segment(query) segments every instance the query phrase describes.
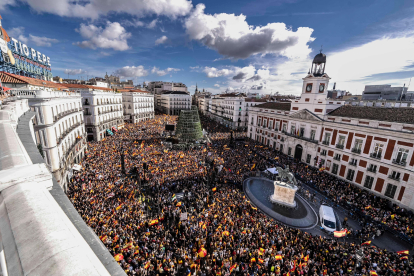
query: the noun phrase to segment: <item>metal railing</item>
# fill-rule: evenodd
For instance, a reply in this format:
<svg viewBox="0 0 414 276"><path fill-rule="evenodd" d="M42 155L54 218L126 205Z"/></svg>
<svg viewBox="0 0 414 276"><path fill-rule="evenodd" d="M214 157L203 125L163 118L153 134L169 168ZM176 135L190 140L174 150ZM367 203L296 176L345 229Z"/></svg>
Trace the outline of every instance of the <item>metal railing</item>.
<svg viewBox="0 0 414 276"><path fill-rule="evenodd" d="M397 165L404 166L405 168L406 164L406 161L394 159L393 158L392 163Z"/></svg>
<svg viewBox="0 0 414 276"><path fill-rule="evenodd" d="M398 181L400 181L400 176L394 176L391 174L387 176L389 177L388 178Z"/></svg>
<svg viewBox="0 0 414 276"><path fill-rule="evenodd" d="M351 151L354 153L360 154L361 153L361 149L354 148L353 147Z"/></svg>
<svg viewBox="0 0 414 276"><path fill-rule="evenodd" d="M342 144L336 144L336 148L340 149L344 149L344 145Z"/></svg>
<svg viewBox="0 0 414 276"><path fill-rule="evenodd" d="M381 159L381 153L371 153L370 156L371 158L380 159Z"/></svg>
<svg viewBox="0 0 414 276"><path fill-rule="evenodd" d="M376 173L377 169L374 167L369 167L368 166L367 171L374 173Z"/></svg>
<svg viewBox="0 0 414 276"><path fill-rule="evenodd" d="M329 145L329 141L322 141L322 144L327 145Z"/></svg>

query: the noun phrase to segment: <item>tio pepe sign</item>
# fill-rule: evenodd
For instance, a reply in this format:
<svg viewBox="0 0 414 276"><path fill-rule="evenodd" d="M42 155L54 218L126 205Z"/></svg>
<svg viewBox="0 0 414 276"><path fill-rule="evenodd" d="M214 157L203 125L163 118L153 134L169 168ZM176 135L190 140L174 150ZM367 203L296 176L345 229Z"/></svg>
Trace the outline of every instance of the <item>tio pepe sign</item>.
<svg viewBox="0 0 414 276"><path fill-rule="evenodd" d="M48 67L52 66L51 65L50 62L50 58L32 48L29 48L26 44L22 43L14 38L11 38L12 42L13 40L14 50L21 56L23 56L39 63Z"/></svg>

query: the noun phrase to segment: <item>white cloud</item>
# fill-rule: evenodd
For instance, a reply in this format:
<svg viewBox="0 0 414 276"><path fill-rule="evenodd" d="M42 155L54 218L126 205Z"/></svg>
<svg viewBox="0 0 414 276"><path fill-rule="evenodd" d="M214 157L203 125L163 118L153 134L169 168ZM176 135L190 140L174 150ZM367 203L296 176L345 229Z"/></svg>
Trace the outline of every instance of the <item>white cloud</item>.
<svg viewBox="0 0 414 276"><path fill-rule="evenodd" d="M82 69L65 69L64 72L64 74L69 75L80 75L85 74L88 72Z"/></svg>
<svg viewBox="0 0 414 276"><path fill-rule="evenodd" d="M121 76L119 77L129 78L148 76L148 71L144 68L145 67L141 65L139 66L126 66L115 71L115 74Z"/></svg>
<svg viewBox="0 0 414 276"><path fill-rule="evenodd" d="M11 5L15 5L15 1L13 0L4 0L0 1L0 10L2 10L6 9L6 6Z"/></svg>
<svg viewBox="0 0 414 276"><path fill-rule="evenodd" d="M8 31L8 35L11 37L15 38L20 41L27 44L29 39L25 36L24 35L24 27L16 27L9 30Z"/></svg>
<svg viewBox="0 0 414 276"><path fill-rule="evenodd" d="M44 37L35 36L30 34L30 40L33 41L36 46L51 47L52 45L52 43L57 43L58 41L59 40L55 39Z"/></svg>
<svg viewBox="0 0 414 276"><path fill-rule="evenodd" d="M190 11L192 7L191 1L187 0L159 0L155 1L151 0L104 0L81 0L83 1L73 0L20 0L20 2L26 3L34 10L40 13L44 12L54 14L61 16L87 18L97 19L99 16L103 16L112 13L124 13L141 17L148 15L163 15L174 18L187 15ZM5 7L7 5L16 5L16 1L12 0L1 0L0 9Z"/></svg>
<svg viewBox="0 0 414 276"><path fill-rule="evenodd" d="M245 80L254 76L256 70L254 66L252 65L248 65L250 66L242 67L244 68L233 66L228 66L224 68L219 69L214 67L204 67L203 72L206 73L207 77L211 78L231 76L234 80L241 81L245 81Z"/></svg>
<svg viewBox="0 0 414 276"><path fill-rule="evenodd" d="M24 34L25 30L24 27L15 27L8 31L9 36L15 38L23 43L27 44L31 42L37 46L42 47L51 47L53 42L55 43L60 42L56 39L50 38L37 36L30 34L29 37L25 36Z"/></svg>
<svg viewBox="0 0 414 276"><path fill-rule="evenodd" d="M220 87L220 85L216 83L215 85L214 83L214 87Z"/></svg>
<svg viewBox="0 0 414 276"><path fill-rule="evenodd" d="M404 36L402 37L385 37L357 46L349 48L348 49L327 54L327 67L326 71L333 80L338 83L337 88L350 90L351 93L358 94L362 93L365 84L392 84L396 83L400 85L405 81L397 77L387 76L379 79L367 78L373 75L387 73L393 73L414 70L407 67L414 64L414 36Z"/></svg>
<svg viewBox="0 0 414 276"><path fill-rule="evenodd" d="M270 23L265 26L252 26L247 23L246 16L222 13L212 15L204 13L205 4L198 4L191 14L185 21L185 25L186 31L190 38L199 41L208 47L215 50L224 57L236 59L243 58L258 54L264 55L269 53L284 56L290 58L305 57L312 51L307 44L315 39L311 37L313 29L306 27L301 27L294 31L290 29L283 23Z"/></svg>
<svg viewBox="0 0 414 276"><path fill-rule="evenodd" d="M155 41L155 45L163 44L163 43L167 42L168 39L167 36L163 35L165 36L163 36L159 38Z"/></svg>
<svg viewBox="0 0 414 276"><path fill-rule="evenodd" d="M147 28L151 29L155 28L158 21L158 19L155 19L151 21L147 26Z"/></svg>
<svg viewBox="0 0 414 276"><path fill-rule="evenodd" d="M162 70L158 69L160 68L154 67L153 67L151 71L151 73L156 74L159 76L163 76L168 74L168 73L181 71L181 69L175 68L169 68Z"/></svg>
<svg viewBox="0 0 414 276"><path fill-rule="evenodd" d="M129 49L127 39L131 37L131 33L126 32L125 28L121 26L118 22L108 22L105 28L99 27L92 24L86 25L82 23L76 31L80 33L83 38L90 39L81 42L77 42L76 45L85 48L90 48L94 49L99 48L111 48L115 50L122 51Z"/></svg>

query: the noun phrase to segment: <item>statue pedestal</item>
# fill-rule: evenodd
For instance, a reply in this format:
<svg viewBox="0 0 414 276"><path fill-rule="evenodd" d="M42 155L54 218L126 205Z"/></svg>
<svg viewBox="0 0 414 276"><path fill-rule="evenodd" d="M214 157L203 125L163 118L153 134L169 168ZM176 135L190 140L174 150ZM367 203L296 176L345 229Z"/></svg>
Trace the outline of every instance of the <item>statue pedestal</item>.
<svg viewBox="0 0 414 276"><path fill-rule="evenodd" d="M274 194L270 196L270 200L271 202L286 206L292 208L296 207L295 195L298 188L294 185L291 185L285 182L281 181L274 181Z"/></svg>

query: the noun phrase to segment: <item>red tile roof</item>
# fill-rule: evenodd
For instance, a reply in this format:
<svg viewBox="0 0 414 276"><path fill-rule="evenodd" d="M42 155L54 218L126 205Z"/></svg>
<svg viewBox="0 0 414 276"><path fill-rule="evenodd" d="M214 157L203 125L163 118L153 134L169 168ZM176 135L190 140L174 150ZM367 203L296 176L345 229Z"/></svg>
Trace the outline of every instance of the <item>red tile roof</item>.
<svg viewBox="0 0 414 276"><path fill-rule="evenodd" d="M99 87L91 85L77 84L72 84L62 83L61 85L67 88L71 88L88 89L95 89L99 90L112 91L112 89L110 88L103 87Z"/></svg>
<svg viewBox="0 0 414 276"><path fill-rule="evenodd" d="M6 84L10 83L15 84L28 84L36 86L53 88L57 88L61 89L65 88L65 87L58 83L56 83L49 81L22 76L6 72L0 72L0 76L2 83Z"/></svg>

